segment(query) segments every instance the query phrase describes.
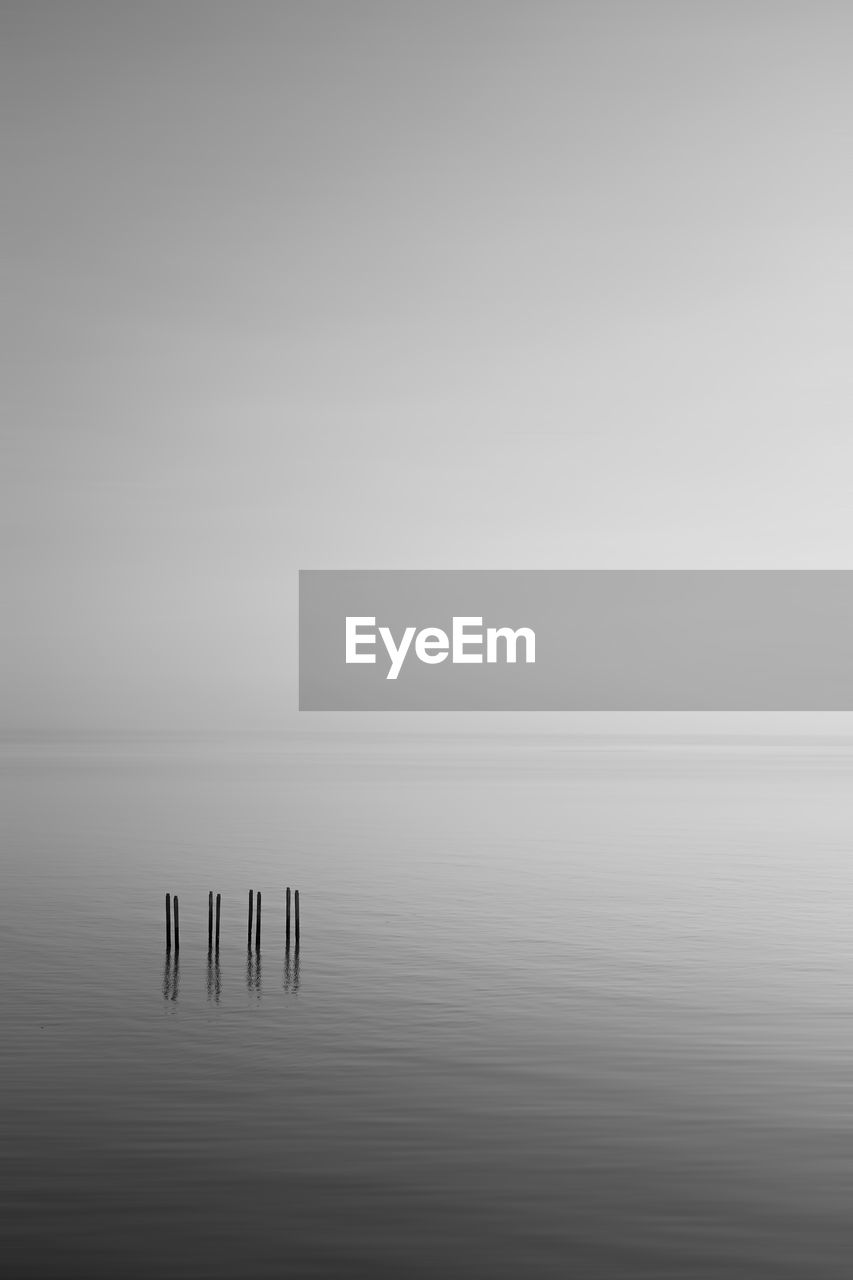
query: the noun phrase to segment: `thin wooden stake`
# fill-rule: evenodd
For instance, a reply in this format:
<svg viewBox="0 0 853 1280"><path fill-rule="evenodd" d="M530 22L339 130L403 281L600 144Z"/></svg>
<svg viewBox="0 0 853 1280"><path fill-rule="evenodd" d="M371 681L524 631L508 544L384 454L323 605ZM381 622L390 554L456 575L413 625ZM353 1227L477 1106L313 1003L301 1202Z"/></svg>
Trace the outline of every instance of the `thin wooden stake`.
<svg viewBox="0 0 853 1280"><path fill-rule="evenodd" d="M299 890L297 889L294 893L295 934L295 944L297 948L299 947L300 935L300 913Z"/></svg>
<svg viewBox="0 0 853 1280"><path fill-rule="evenodd" d="M260 951L261 933L261 892L257 891L256 923L255 944L256 951Z"/></svg>
<svg viewBox="0 0 853 1280"><path fill-rule="evenodd" d="M247 944L249 949L251 949L252 937L253 909L253 892L250 888L249 892L248 903L248 939Z"/></svg>
<svg viewBox="0 0 853 1280"><path fill-rule="evenodd" d="M286 889L286 949L289 949L290 944L291 922L291 890L289 886Z"/></svg>
<svg viewBox="0 0 853 1280"><path fill-rule="evenodd" d="M208 914L208 948L209 954L212 949L213 937L213 894L211 890L209 893Z"/></svg>
<svg viewBox="0 0 853 1280"><path fill-rule="evenodd" d="M171 932L171 895L166 893L165 898L166 920L166 947L167 953L171 952L172 945Z"/></svg>
<svg viewBox="0 0 853 1280"><path fill-rule="evenodd" d="M173 899L174 917L174 926L175 948L176 954L179 950L179 904L178 897L176 894Z"/></svg>
<svg viewBox="0 0 853 1280"><path fill-rule="evenodd" d="M216 952L218 955L220 943L220 920L221 898L220 892L216 894L216 914L215 937L215 946Z"/></svg>

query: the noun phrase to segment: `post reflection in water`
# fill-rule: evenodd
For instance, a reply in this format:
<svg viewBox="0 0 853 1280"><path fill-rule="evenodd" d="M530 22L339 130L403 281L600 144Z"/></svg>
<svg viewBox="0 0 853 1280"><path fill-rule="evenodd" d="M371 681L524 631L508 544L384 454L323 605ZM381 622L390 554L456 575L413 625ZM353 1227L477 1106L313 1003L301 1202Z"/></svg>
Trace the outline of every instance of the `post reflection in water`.
<svg viewBox="0 0 853 1280"><path fill-rule="evenodd" d="M250 949L247 953L246 970L246 981L247 989L250 993L254 992L259 999L261 995L261 957L260 952L252 953Z"/></svg>
<svg viewBox="0 0 853 1280"><path fill-rule="evenodd" d="M162 990L164 1000L176 1001L179 993L179 961L177 953L167 953L164 965Z"/></svg>
<svg viewBox="0 0 853 1280"><path fill-rule="evenodd" d="M179 958L171 952L166 957L163 970L162 991L164 1001L177 1002L180 988ZM219 956L214 952L208 952L206 971L206 993L208 1002L219 1004L222 992L222 977ZM293 952L286 949L283 972L283 990L287 993L296 995L299 991L301 979L299 947ZM260 999L262 992L262 970L260 953L249 950L247 954L245 974L247 991Z"/></svg>
<svg viewBox="0 0 853 1280"><path fill-rule="evenodd" d="M285 991L295 995L298 993L300 982L300 967L299 948L297 947L292 960L290 950L286 949L283 976L283 986Z"/></svg>
<svg viewBox="0 0 853 1280"><path fill-rule="evenodd" d="M214 957L209 951L207 963L207 995L208 1001L212 1000L218 1004L220 999L221 991L221 973L218 953Z"/></svg>

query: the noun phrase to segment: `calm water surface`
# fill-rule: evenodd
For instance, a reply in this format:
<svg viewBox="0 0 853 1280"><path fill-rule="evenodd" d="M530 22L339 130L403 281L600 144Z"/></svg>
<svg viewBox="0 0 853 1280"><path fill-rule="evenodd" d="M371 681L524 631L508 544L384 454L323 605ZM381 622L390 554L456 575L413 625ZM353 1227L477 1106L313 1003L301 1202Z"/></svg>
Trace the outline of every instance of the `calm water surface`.
<svg viewBox="0 0 853 1280"><path fill-rule="evenodd" d="M849 1277L853 1247L853 743L844 740L590 741L556 737L304 736L5 743L0 753L3 876L0 897L0 1254L4 1276L16 1277L433 1277ZM299 955L284 952L284 887L301 888L303 929ZM167 890L180 895L182 944L178 963L165 961L163 897ZM218 964L207 959L207 891L223 894L222 943ZM247 890L264 892L261 956L246 954Z"/></svg>

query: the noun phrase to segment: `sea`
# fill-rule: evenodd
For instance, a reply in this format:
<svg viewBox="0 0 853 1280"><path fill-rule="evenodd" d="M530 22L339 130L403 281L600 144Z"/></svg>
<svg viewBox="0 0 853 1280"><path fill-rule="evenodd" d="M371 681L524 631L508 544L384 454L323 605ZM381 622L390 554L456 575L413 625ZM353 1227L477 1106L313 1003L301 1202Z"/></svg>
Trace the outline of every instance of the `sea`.
<svg viewBox="0 0 853 1280"><path fill-rule="evenodd" d="M853 1267L853 739L836 736L333 732L4 739L0 747L0 1268L7 1280L312 1277L630 1280L848 1280ZM165 893L179 897L180 950L165 951ZM286 888L300 891L300 941L285 945ZM220 951L208 949L208 894L221 895ZM263 894L260 949L248 935L248 891Z"/></svg>

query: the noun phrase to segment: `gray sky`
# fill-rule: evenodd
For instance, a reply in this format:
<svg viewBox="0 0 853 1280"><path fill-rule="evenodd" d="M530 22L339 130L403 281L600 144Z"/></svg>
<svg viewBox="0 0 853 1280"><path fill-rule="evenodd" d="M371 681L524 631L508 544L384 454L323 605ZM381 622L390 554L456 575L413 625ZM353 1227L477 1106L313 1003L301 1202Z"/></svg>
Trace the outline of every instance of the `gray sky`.
<svg viewBox="0 0 853 1280"><path fill-rule="evenodd" d="M295 713L296 568L852 567L853 402L853 8L845 2L397 3L100 3L5 0L0 13L0 126L3 178L2 564L7 623L2 696L7 729L277 727Z"/></svg>

